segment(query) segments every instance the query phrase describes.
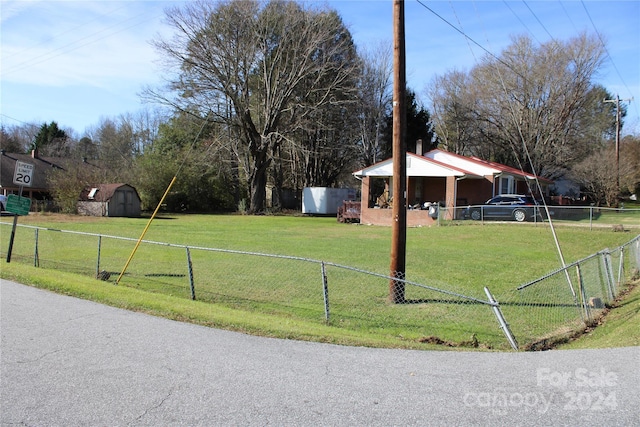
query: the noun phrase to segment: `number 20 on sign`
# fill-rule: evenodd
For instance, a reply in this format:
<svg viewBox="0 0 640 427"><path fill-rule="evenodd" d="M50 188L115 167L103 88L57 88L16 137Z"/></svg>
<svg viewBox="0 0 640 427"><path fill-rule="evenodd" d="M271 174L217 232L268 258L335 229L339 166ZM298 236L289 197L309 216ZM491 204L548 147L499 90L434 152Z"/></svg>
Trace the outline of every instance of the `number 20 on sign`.
<svg viewBox="0 0 640 427"><path fill-rule="evenodd" d="M32 182L32 178L34 167L34 165L28 163L17 161L16 163L14 177L14 184L25 186L31 186Z"/></svg>

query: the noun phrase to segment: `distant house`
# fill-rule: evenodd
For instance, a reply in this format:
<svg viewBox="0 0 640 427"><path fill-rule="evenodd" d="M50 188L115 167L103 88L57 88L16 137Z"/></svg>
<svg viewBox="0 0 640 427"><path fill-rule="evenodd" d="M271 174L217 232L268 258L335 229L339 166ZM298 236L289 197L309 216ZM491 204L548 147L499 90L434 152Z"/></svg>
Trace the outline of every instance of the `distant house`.
<svg viewBox="0 0 640 427"><path fill-rule="evenodd" d="M34 165L31 185L22 187L22 196L32 199L31 211L44 210L51 210L56 208L53 205L50 185L48 179L49 173L56 170L65 171L74 165L84 168L97 169L97 166L84 160L55 157L40 156L37 150L32 150L31 154L8 153L0 149L0 194L6 196L10 194L19 194L20 188L13 181L16 164L18 161Z"/></svg>
<svg viewBox="0 0 640 427"><path fill-rule="evenodd" d="M407 213L407 226L431 225L436 220L423 208L425 203L434 203L447 208L445 218L454 219L456 208L474 204L482 204L495 195L504 194L528 194L536 191L535 176L517 169L501 164L480 159L476 157L468 157L436 149L422 155L406 153L407 189L407 202L409 209ZM352 173L362 182L361 223L380 225L391 225L392 221L392 199L393 159L388 159ZM544 191L553 182L546 179L538 178Z"/></svg>
<svg viewBox="0 0 640 427"><path fill-rule="evenodd" d="M3 149L0 153L0 193L5 196L11 194L18 194L20 188L13 181L16 163L18 161L30 164L34 166L31 185L23 187L23 196L38 200L44 200L50 198L50 191L47 179L48 172L58 169L63 171L64 167L57 161L59 159L47 157L39 157L36 150L29 154L6 153Z"/></svg>
<svg viewBox="0 0 640 427"><path fill-rule="evenodd" d="M77 206L78 213L82 215L95 216L120 217L138 217L141 213L141 207L140 198L135 188L127 184L121 183L103 184L87 187L81 192Z"/></svg>

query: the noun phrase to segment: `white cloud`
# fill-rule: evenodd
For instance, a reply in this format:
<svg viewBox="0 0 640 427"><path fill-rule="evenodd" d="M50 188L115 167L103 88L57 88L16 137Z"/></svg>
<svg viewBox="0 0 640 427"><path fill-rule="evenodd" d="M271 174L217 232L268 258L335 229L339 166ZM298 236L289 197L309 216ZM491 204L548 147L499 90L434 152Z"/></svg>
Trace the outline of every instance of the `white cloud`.
<svg viewBox="0 0 640 427"><path fill-rule="evenodd" d="M0 23L4 24L4 22L12 18L17 15L19 15L26 9L31 8L33 4L38 2L40 0L20 0L16 1L10 0L2 1L2 6L0 9Z"/></svg>
<svg viewBox="0 0 640 427"><path fill-rule="evenodd" d="M30 2L28 7L16 7L8 18L3 17L2 40L2 82L51 86L70 86L84 85L107 87L114 78L124 82L154 80L153 64L155 53L149 43L159 25L162 15L162 3L144 2L56 2L47 1L43 2Z"/></svg>

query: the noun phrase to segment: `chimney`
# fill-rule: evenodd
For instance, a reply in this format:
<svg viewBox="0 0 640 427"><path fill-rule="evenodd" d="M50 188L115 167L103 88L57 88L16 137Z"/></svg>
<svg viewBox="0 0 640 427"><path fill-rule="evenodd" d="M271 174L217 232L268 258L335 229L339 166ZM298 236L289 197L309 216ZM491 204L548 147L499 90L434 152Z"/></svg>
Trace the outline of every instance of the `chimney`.
<svg viewBox="0 0 640 427"><path fill-rule="evenodd" d="M36 148L37 149L33 149L31 153L32 158L35 159L39 158L38 149Z"/></svg>
<svg viewBox="0 0 640 427"><path fill-rule="evenodd" d="M422 143L423 143L422 139L418 139L416 142L416 150L415 150L417 155L421 156L424 154L423 151Z"/></svg>

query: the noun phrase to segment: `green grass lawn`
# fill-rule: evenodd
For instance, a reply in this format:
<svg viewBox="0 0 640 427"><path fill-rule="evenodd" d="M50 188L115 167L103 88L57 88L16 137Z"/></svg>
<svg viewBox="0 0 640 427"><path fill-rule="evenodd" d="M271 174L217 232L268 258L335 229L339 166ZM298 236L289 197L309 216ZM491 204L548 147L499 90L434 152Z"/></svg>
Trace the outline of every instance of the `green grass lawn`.
<svg viewBox="0 0 640 427"><path fill-rule="evenodd" d="M114 240L105 236L138 238L149 219L75 217L38 214L20 218L18 223L47 228L38 232L39 268L33 268L34 229L18 227L12 264L3 263L2 276L119 306L188 321L266 335L359 345L416 348L430 348L434 337L457 345L477 339L481 346L498 349L509 348L489 307L416 286L406 286L407 299L415 303L398 305L388 303L388 279L331 265L336 264L383 275L388 275L391 228L337 223L335 218L292 216L173 215L155 219L146 235L145 240L197 247L272 254L306 259L310 261L190 249L197 301L191 301L185 248L142 244L118 286L111 286L132 251L135 241ZM484 286L497 296L510 294L514 288L560 267L559 257L548 226L537 224L473 224L456 226L412 228L407 230L407 279L412 282L485 300ZM615 248L637 236L636 232L618 233L609 228L557 227L557 233L567 264L606 248ZM526 306L514 306L504 312L526 324L534 324L536 314ZM325 321L320 264L313 261L325 261L329 293L330 321ZM109 283L91 279L96 270L97 236L102 234L100 268L113 273ZM0 224L1 254L5 258L10 221ZM570 310L562 307L545 316L562 318ZM62 229L95 234L84 237L54 230ZM544 335L544 331L532 326L526 335ZM560 282L557 286L566 294L566 286ZM554 324L555 318L540 328Z"/></svg>

